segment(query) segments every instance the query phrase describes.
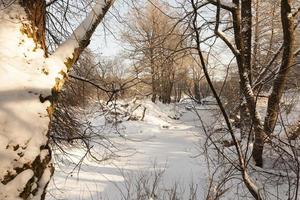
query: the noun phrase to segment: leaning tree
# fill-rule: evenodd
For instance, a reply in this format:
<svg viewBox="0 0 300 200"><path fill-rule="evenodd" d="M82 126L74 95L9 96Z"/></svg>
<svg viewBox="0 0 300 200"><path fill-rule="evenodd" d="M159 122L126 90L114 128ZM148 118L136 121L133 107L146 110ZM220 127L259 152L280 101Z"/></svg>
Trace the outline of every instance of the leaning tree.
<svg viewBox="0 0 300 200"><path fill-rule="evenodd" d="M0 153L1 160L0 169L0 199L44 199L47 186L54 170L51 160L51 151L49 147L48 126L54 109L57 96L61 89L68 74L69 70L89 43L92 35L112 4L114 0L96 0L91 3L91 11L67 39L63 42L51 53L47 52L46 35L46 7L58 1L55 0L48 1L44 0L5 0L0 2L0 81L1 85L0 90Z"/></svg>

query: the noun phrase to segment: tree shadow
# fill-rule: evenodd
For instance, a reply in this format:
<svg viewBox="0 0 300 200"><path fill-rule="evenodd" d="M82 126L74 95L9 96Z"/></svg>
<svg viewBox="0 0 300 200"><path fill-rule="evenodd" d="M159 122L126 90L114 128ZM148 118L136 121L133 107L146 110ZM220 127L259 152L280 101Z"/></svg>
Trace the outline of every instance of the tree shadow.
<svg viewBox="0 0 300 200"><path fill-rule="evenodd" d="M40 126L38 120L33 123L33 119L49 117L43 113L34 113L37 111L42 111L42 106L43 106L39 99L39 94L46 94L49 90L38 88L23 88L25 89L4 90L0 91L0 123L2 131L0 133L1 135L8 136L19 127L20 130L35 131L35 127ZM35 107L41 104L40 108ZM31 116L35 114L38 116ZM12 128L14 130L8 130Z"/></svg>

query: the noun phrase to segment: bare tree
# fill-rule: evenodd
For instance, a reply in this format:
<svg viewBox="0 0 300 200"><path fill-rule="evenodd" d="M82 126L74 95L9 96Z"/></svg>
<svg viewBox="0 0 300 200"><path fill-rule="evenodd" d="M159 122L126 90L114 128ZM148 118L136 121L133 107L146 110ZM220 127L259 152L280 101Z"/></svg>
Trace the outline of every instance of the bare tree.
<svg viewBox="0 0 300 200"><path fill-rule="evenodd" d="M182 56L183 58L183 53L178 51L184 47L184 42L179 28L175 26L174 22L166 13L168 12L166 7L162 5L160 1L155 1L155 3L148 2L145 7L137 5L132 9L130 11L130 17L128 21L133 22L128 24L127 29L123 34L123 38L130 44L131 56L137 62L139 66L145 74L150 76L150 81L152 93L152 101L155 102L157 98L164 103L170 103L176 74L177 67L180 67Z"/></svg>
<svg viewBox="0 0 300 200"><path fill-rule="evenodd" d="M201 62L199 65L203 70L207 81L218 104L224 119L229 134L231 138L230 146L234 146L237 157L238 163L234 162L221 151L218 152L230 163L235 166L238 165L241 173L243 182L249 191L255 199L264 199L257 182L249 174L248 148L253 133L254 137L253 150L251 154L257 166L263 167L263 148L265 143L271 144L276 143L272 135L278 119L280 110L280 100L284 92L285 85L288 74L293 65L293 59L295 55L294 46L295 38L295 16L299 13L291 8L296 5L291 1L281 1L280 10L280 14L281 28L274 24L270 26L270 34L259 33L261 27L257 24L252 25L253 21L259 22L258 7L253 10L252 1L245 1L233 0L232 2L212 1L191 1L192 11L192 24L193 36L197 52ZM222 98L216 88L209 74L209 58L207 64L202 52L212 52L208 49L214 48L215 43L207 43L208 40L216 37L221 40L228 48L235 57L240 89L240 114L241 120L240 133L246 136L246 148L242 147L240 142L237 138L237 133L233 127L227 111L224 106ZM269 73L264 72L274 71L273 76L266 75L268 83L272 82L271 93L268 97L268 102L265 120L261 120L261 114L258 109L257 100L263 85L266 81L258 87L258 80ZM214 8L210 6L214 5L215 19L213 20L210 15L201 14L201 8ZM277 52L272 53L273 50L279 48L274 45L275 38L281 35L277 30L281 30L283 43ZM276 21L276 12L278 8L271 7L273 16L269 21ZM268 38L269 43L261 45L260 38ZM250 118L250 123L247 124L242 121L247 119L248 111ZM205 27L209 27L207 32L211 35L201 33ZM267 47L267 50L258 51L258 47ZM185 18L191 14L186 11ZM257 12L253 19L251 14ZM278 58L282 49L281 59ZM265 54L263 59L259 54ZM263 65L259 62L267 63L267 65ZM290 145L286 144L286 148L290 148ZM276 63L279 63L279 67L276 67ZM293 157L297 163L297 158ZM296 194L293 198L298 198ZM267 58L265 52L268 52ZM254 31L254 39L252 35Z"/></svg>

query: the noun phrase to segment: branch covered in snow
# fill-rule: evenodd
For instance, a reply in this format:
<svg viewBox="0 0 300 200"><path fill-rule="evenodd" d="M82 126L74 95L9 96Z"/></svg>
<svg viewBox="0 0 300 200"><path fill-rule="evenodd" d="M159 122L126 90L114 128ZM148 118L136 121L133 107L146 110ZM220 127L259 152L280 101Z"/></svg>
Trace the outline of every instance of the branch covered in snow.
<svg viewBox="0 0 300 200"><path fill-rule="evenodd" d="M213 0L208 0L209 3L217 6L220 6L220 8L230 11L234 11L236 9L236 5L233 3L224 2L220 2Z"/></svg>
<svg viewBox="0 0 300 200"><path fill-rule="evenodd" d="M97 0L91 11L82 23L76 28L71 36L57 48L53 55L55 57L57 57L67 65L67 67L71 67L77 60L83 50L89 45L90 39L95 31L98 25L103 19L106 13L114 1L115 0Z"/></svg>

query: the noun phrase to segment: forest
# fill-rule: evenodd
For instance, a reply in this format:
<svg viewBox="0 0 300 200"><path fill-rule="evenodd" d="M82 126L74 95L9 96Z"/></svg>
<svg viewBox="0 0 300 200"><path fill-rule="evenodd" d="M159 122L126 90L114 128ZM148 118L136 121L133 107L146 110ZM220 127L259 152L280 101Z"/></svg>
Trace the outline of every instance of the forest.
<svg viewBox="0 0 300 200"><path fill-rule="evenodd" d="M0 200L228 200L232 199L281 200L300 200L300 0L0 0Z"/></svg>

